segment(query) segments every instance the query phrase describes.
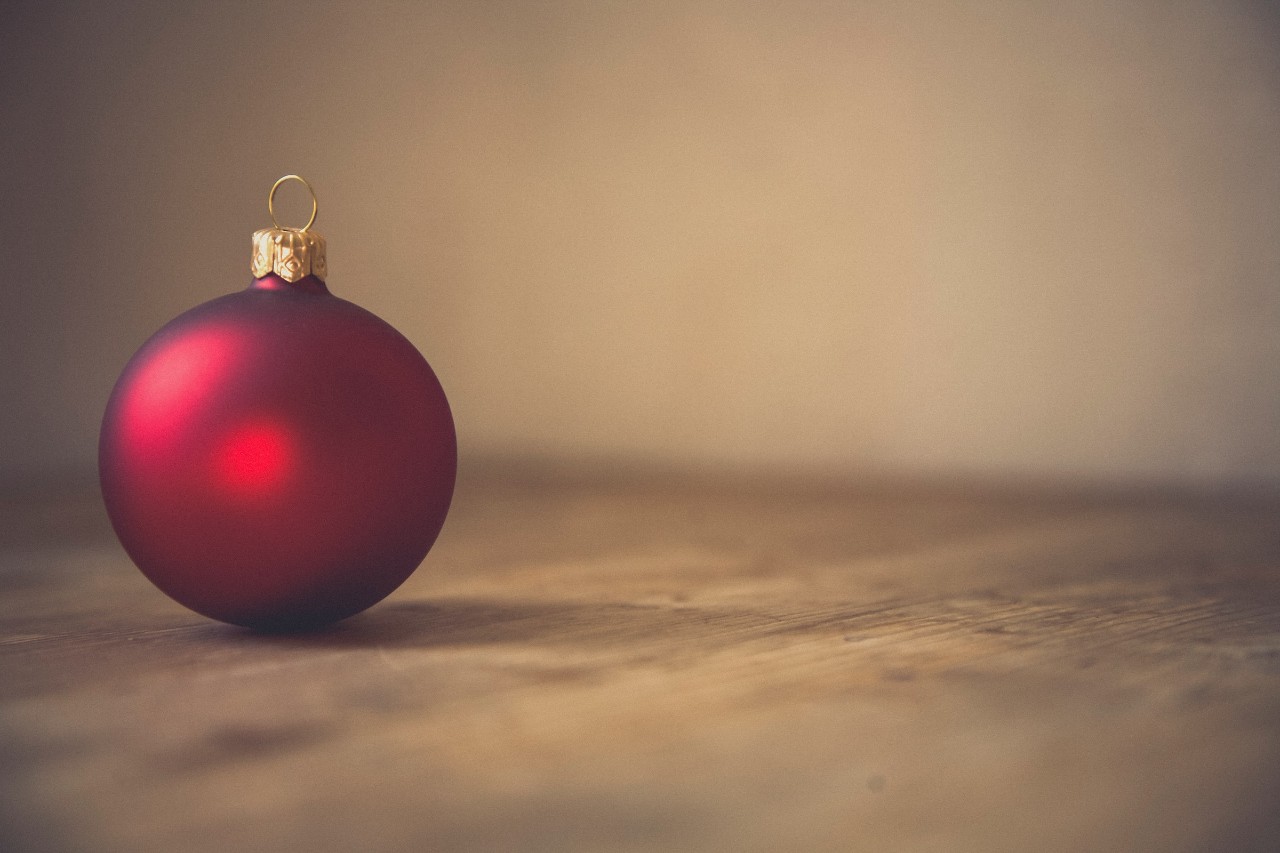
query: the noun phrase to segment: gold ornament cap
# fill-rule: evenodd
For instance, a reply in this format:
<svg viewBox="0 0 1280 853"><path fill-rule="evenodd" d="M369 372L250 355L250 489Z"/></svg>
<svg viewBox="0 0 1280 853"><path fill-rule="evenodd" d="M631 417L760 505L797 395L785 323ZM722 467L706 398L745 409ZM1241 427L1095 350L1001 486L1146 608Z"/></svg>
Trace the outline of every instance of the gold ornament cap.
<svg viewBox="0 0 1280 853"><path fill-rule="evenodd" d="M274 227L256 231L253 236L253 250L251 258L251 271L256 279L273 273L288 282L293 283L311 274L323 281L327 275L326 242L323 236L309 230L315 221L318 209L315 192L305 179L297 175L286 175L275 182L268 196L268 208ZM282 226L277 219L274 209L274 198L281 185L290 180L300 182L311 195L312 209L309 221L300 228Z"/></svg>

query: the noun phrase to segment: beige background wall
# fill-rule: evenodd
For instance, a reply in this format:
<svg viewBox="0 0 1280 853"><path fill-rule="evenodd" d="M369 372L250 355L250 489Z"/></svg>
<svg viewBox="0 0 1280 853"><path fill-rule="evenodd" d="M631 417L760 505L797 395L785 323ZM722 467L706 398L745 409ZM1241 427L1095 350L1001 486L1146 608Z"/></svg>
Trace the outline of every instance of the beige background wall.
<svg viewBox="0 0 1280 853"><path fill-rule="evenodd" d="M453 400L464 451L1004 476L1280 481L1280 26L1263 3L1232 2L591 3L322 4L7 4L0 8L0 469L9 475L92 465L98 416L120 366L150 332L185 308L246 284L250 232L265 224L264 193L278 175L297 170L318 187L335 291L401 327L434 364Z"/></svg>

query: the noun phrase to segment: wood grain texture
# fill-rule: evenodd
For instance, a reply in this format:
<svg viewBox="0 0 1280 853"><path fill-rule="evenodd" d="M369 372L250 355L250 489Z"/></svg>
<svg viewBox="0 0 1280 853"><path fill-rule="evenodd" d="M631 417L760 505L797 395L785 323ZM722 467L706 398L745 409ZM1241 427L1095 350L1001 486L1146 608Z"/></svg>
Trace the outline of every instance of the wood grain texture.
<svg viewBox="0 0 1280 853"><path fill-rule="evenodd" d="M422 570L381 606L323 633L269 636L211 623L169 602L136 572L110 536L92 489L29 492L6 499L0 531L0 849L92 851L496 851L704 850L709 851L1271 851L1280 847L1280 498L1159 492L1091 493L648 474L475 464L465 468L454 512Z"/></svg>

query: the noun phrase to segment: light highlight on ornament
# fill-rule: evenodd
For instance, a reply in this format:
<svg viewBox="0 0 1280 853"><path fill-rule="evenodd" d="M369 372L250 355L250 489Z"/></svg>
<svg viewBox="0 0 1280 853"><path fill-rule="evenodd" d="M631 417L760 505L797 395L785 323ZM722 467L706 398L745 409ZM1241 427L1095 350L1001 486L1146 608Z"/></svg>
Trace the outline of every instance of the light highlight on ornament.
<svg viewBox="0 0 1280 853"><path fill-rule="evenodd" d="M132 382L122 406L122 427L131 440L150 445L162 442L179 433L203 400L231 371L242 347L239 337L230 329L201 329L190 335L162 344L144 362Z"/></svg>

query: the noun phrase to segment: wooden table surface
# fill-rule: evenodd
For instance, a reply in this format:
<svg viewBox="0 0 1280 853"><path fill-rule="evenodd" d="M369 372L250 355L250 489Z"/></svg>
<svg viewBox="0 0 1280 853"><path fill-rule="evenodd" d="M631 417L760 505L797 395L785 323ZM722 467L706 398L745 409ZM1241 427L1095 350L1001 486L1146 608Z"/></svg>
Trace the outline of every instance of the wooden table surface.
<svg viewBox="0 0 1280 853"><path fill-rule="evenodd" d="M93 488L28 491L4 502L0 534L0 849L6 851L985 851L1280 851L1280 498L1167 492L1099 493L707 477L474 464L465 467L453 513L436 548L412 580L379 606L324 633L269 637L206 621L169 602L134 569L111 536Z"/></svg>

